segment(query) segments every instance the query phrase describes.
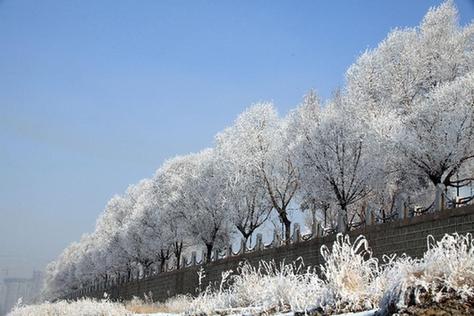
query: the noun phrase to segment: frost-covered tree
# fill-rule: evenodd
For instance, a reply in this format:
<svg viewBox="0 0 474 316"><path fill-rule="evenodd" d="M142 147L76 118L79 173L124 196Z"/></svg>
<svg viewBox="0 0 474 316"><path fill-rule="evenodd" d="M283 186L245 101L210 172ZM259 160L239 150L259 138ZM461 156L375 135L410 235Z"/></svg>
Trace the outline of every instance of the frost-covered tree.
<svg viewBox="0 0 474 316"><path fill-rule="evenodd" d="M100 245L101 240L96 238L93 234L84 234L80 240L78 248L76 250L77 262L75 262L75 274L77 279L82 281L82 284L85 281L90 282L96 279L107 280L108 271L102 268L105 266L105 262L102 261L103 257L101 252Z"/></svg>
<svg viewBox="0 0 474 316"><path fill-rule="evenodd" d="M74 290L78 289L83 280L77 278L76 270L79 259L78 254L79 254L80 244L76 242L74 242L64 249L64 250L55 261L51 262L46 268L45 287L45 296L52 299L64 296L65 295Z"/></svg>
<svg viewBox="0 0 474 316"><path fill-rule="evenodd" d="M126 248L130 254L140 266L142 273L148 274L152 265L159 262L159 267L162 271L168 258L169 260L171 246L166 237L165 230L165 226L162 222L162 210L159 204L158 190L157 183L151 179L145 179L140 182L137 188L139 192L134 199L133 210L126 222L123 230L126 243Z"/></svg>
<svg viewBox="0 0 474 316"><path fill-rule="evenodd" d="M161 220L163 224L163 229L167 239L171 246L171 250L173 254L175 264L178 269L181 265L181 258L185 247L195 245L200 242L196 240L196 236L187 228L187 222L183 219L183 215L187 210L187 206L183 190L191 166L188 162L191 158L188 156L179 156L168 160L157 170L154 176L154 180L157 184L159 204L162 210L161 215Z"/></svg>
<svg viewBox="0 0 474 316"><path fill-rule="evenodd" d="M285 229L285 237L288 241L290 237L291 222L288 211L291 203L298 189L298 173L292 157L288 147L289 140L285 122L280 120L276 111L271 103L261 103L251 107L240 115L232 126L223 131L218 137L218 141L225 143L226 148L233 148L234 159L246 167L246 174L257 176L262 186L266 191L267 197L278 216Z"/></svg>
<svg viewBox="0 0 474 316"><path fill-rule="evenodd" d="M302 104L296 109L290 112L287 118L288 124L288 128L287 132L289 137L294 140L289 147L294 157L294 160L299 169L300 187L298 194L299 205L301 210L310 212L311 216L304 222L308 222L309 226L314 226L318 220L321 222L324 228L329 228L332 219L327 217L330 215L331 200L332 202L331 191L325 186L321 186L317 178L319 174L305 167L306 162L303 158L305 155L304 151L309 150L317 150L314 140L314 128L319 124L322 109L319 98L314 90L310 90L308 94L304 97Z"/></svg>
<svg viewBox="0 0 474 316"><path fill-rule="evenodd" d="M123 250L128 261L127 266L127 274L130 278L133 269L146 269L154 262L153 254L151 254L148 248L144 247L145 243L143 236L139 231L142 229L136 221L142 219L138 216L136 216L136 211L140 206L141 196L146 188L149 184L149 180L146 179L139 182L138 184L129 186L123 196L122 211L126 214L121 225L118 230L117 233L118 242Z"/></svg>
<svg viewBox="0 0 474 316"><path fill-rule="evenodd" d="M197 153L175 158L167 162L164 168L168 171L162 175L169 178L163 181L168 182L173 191L168 192L168 200L167 202L175 213L174 220L179 220L184 226L184 228L190 236L196 240L200 241L206 248L207 261L211 259L212 252L215 246L222 245L227 245L229 238L229 218L225 208L224 184L222 180L222 173L215 161L214 151L210 148Z"/></svg>
<svg viewBox="0 0 474 316"><path fill-rule="evenodd" d="M416 169L414 175L427 177L435 185L440 184L451 185L455 176L463 164L474 158L474 71L450 82L440 84L429 93L425 98L415 105L412 111L403 118L403 130L394 137L398 148Z"/></svg>
<svg viewBox="0 0 474 316"><path fill-rule="evenodd" d="M130 200L126 198L126 194L122 195L123 196L116 195L109 200L103 212L97 221L95 232L95 236L103 242L107 258L105 269L119 278L123 273L130 277L132 266L132 259L126 251L121 232L122 231L130 211Z"/></svg>
<svg viewBox="0 0 474 316"><path fill-rule="evenodd" d="M227 130L216 136L216 148L217 162L222 173L224 183L225 209L229 213L229 217L246 242L247 242L257 228L264 224L269 217L273 206L268 196L266 188L262 184L261 177L254 167L254 166L247 164L248 158L239 154L241 148L235 146L226 138L230 136Z"/></svg>
<svg viewBox="0 0 474 316"><path fill-rule="evenodd" d="M189 245L192 244L189 238L189 235L186 230L178 215L174 212L166 212L166 209L164 209L161 215L160 222L161 220L161 227L164 239L167 243L168 247L163 249L160 258L164 258L165 255L169 255L170 250L174 257L174 265L176 269L180 269L182 265L182 256L184 248Z"/></svg>
<svg viewBox="0 0 474 316"><path fill-rule="evenodd" d="M474 23L460 28L457 17L457 11L452 1L447 1L438 7L429 10L419 27L393 30L388 36L376 49L364 53L347 72L347 93L351 100L357 100L357 106L354 110L381 138L381 142L385 142L392 159L392 165L404 170L403 173L420 179L419 185L452 185L453 177L457 171L470 161L473 155L472 146L472 99L473 87L471 74L474 68Z"/></svg>
<svg viewBox="0 0 474 316"><path fill-rule="evenodd" d="M174 258L176 268L180 269L183 249L186 245L191 244L190 239L190 235L182 221L180 208L183 207L180 190L185 180L184 173L187 165L185 161L182 157L177 157L167 161L156 172L153 178L156 184L158 203L161 210L160 219L164 236L171 248Z"/></svg>
<svg viewBox="0 0 474 316"><path fill-rule="evenodd" d="M321 200L329 204L336 202L340 209L338 213L338 230L345 231L350 227L350 220L348 216L349 206L353 205L366 197L372 190L371 184L375 182L380 175L381 169L376 156L376 147L364 126L349 113L344 96L337 94L334 98L324 109L320 110L319 103L313 95L309 94L303 103L295 112L290 115L290 120L293 125L296 142L293 151L298 158L301 175L301 185L308 196L307 199Z"/></svg>

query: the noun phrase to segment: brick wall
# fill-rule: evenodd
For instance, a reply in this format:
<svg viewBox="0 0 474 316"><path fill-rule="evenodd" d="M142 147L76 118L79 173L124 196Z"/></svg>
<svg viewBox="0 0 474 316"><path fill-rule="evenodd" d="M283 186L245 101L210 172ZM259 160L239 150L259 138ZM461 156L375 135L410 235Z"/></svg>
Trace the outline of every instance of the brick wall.
<svg viewBox="0 0 474 316"><path fill-rule="evenodd" d="M351 240L361 234L366 236L374 255L380 258L384 254L396 253L400 254L405 253L413 257L418 257L422 256L427 247L426 237L431 234L438 240L446 233L474 233L474 205L459 208L440 211L433 213L382 224L371 225L350 232ZM177 294L194 294L198 284L198 271L202 265L196 265L178 270L162 273L155 276L94 290L84 291L71 294L68 298L72 299L84 296L89 297L102 298L105 291L109 294L112 299L126 300L136 296L143 297L144 293L152 292L154 300L163 300ZM306 266L318 266L323 263L319 249L324 244L330 246L335 239L335 235L329 236L312 238L306 241L301 241L288 245L270 248L221 259L203 266L206 276L203 280L204 285L220 281L221 273L232 268L235 272L240 262L245 260L254 265L263 260L267 261L274 260L278 262L284 261L289 262L301 257Z"/></svg>

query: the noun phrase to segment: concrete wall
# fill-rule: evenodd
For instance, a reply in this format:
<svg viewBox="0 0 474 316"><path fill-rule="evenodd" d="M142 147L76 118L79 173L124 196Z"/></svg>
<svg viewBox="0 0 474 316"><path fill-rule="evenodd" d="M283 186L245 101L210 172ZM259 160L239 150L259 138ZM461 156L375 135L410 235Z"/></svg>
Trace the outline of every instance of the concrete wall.
<svg viewBox="0 0 474 316"><path fill-rule="evenodd" d="M474 205L459 208L440 211L432 214L428 214L411 218L407 218L388 223L367 226L350 232L351 240L361 234L366 236L375 256L380 257L384 254L396 253L400 254L405 253L413 257L418 257L422 256L427 247L426 237L431 234L438 240L446 233L474 233ZM145 293L152 292L154 300L164 300L169 297L178 294L194 294L198 285L198 272L202 265L196 265L182 269L163 273L158 275L111 286L105 288L84 290L73 293L68 297L72 299L84 296L88 297L103 298L104 292L108 293L112 299L129 299L133 296L141 296ZM240 262L245 260L254 265L263 260L267 261L272 260L279 262L283 261L290 262L302 257L306 266L318 266L323 263L319 248L323 245L330 246L335 239L335 235L321 237L315 237L308 240L278 247L272 247L222 259L203 265L206 276L203 280L204 286L212 282L220 282L221 273L229 269L236 270Z"/></svg>

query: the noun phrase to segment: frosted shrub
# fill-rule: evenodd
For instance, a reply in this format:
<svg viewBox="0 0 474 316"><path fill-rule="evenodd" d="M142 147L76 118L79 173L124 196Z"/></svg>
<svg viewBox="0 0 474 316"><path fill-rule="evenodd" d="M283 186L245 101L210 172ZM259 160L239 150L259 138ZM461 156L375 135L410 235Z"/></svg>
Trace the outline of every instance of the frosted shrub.
<svg viewBox="0 0 474 316"><path fill-rule="evenodd" d="M252 311L268 311L303 310L315 306L322 296L322 282L316 274L310 269L304 270L303 261L299 260L290 264L283 263L278 266L275 262L260 262L259 267L253 267L247 263L242 264L237 275L230 277L231 283L226 290L224 286L229 274L224 274L219 290L214 292L209 287L194 300L191 306L191 313L205 313L209 314L217 310L228 309L234 309Z"/></svg>
<svg viewBox="0 0 474 316"><path fill-rule="evenodd" d="M202 269L198 272L199 276L199 288L200 294L192 301L187 311L192 314L210 314L214 311L221 309L227 309L232 307L231 300L231 295L229 290L224 288L226 282L227 282L232 270L227 271L222 273L220 285L218 291L214 291L211 285L207 286L204 291L201 292L202 280L205 276L204 271Z"/></svg>
<svg viewBox="0 0 474 316"><path fill-rule="evenodd" d="M439 241L435 241L432 236L428 236L428 249L420 260L403 256L395 260L385 272L388 283L381 305L384 310L392 310L420 303L439 302L447 298L454 298L463 301L474 297L474 242L471 234L461 235L456 233L452 235L447 234Z"/></svg>
<svg viewBox="0 0 474 316"><path fill-rule="evenodd" d="M452 297L463 300L474 297L474 241L470 234L463 236L457 234L444 236L441 241L435 242L432 236L428 236L428 250L421 259L413 259L405 255L399 256L384 256L383 264L374 259L365 237L359 236L352 244L348 236L338 235L331 248L324 246L320 250L325 262L320 266L321 272L319 277L314 269L304 267L302 260L291 263L278 265L273 262L261 262L256 268L246 263L240 266L237 275L229 277L230 272L225 273L219 289L214 291L210 286L196 298L192 302L186 310L191 314L212 314L225 310L240 313L280 312L289 310L298 311L307 311L317 309L324 313L329 314L367 310L381 306L382 310L394 312L408 304L419 304L427 298L440 303L443 298ZM226 288L227 278L232 282Z"/></svg>
<svg viewBox="0 0 474 316"><path fill-rule="evenodd" d="M327 312L342 311L357 311L376 307L383 293L381 286L383 282L379 279L380 271L377 260L373 258L365 238L360 235L352 245L348 237L339 233L330 251L326 246L321 247L321 252L326 262L321 266L322 280L313 268L305 268L301 259L289 264L282 263L278 265L274 262L260 262L257 268L245 263L240 266L238 274L230 277L231 282L227 290L223 286L230 274L223 275L223 281L218 291L212 291L210 286L192 302L190 312L211 314L217 310L237 308L241 310L245 308L255 311L276 311L321 309Z"/></svg>
<svg viewBox="0 0 474 316"><path fill-rule="evenodd" d="M60 301L53 303L46 302L38 305L20 306L15 307L7 316L29 316L33 315L38 316L48 316L52 315L57 316L124 316L133 315L128 311L127 311L123 305L103 300L104 301L97 301L89 299L84 299L77 301Z"/></svg>
<svg viewBox="0 0 474 316"><path fill-rule="evenodd" d="M372 253L368 247L367 239L363 236L360 236L351 244L349 237L338 234L331 250L327 247L323 245L321 248L321 253L326 263L321 266L322 275L327 294L325 303L325 310L350 311L355 311L374 308L378 303L383 291L380 286L383 283L379 280L380 270L377 259L372 257Z"/></svg>
<svg viewBox="0 0 474 316"><path fill-rule="evenodd" d="M257 269L245 263L241 268L240 274L234 277L234 282L231 289L234 298L239 306L250 306L254 307L259 306L266 310L267 309L286 310L284 309L299 310L303 310L317 305L323 293L322 281L312 269L305 269L302 260L299 260L290 264L284 264L276 265L275 262L261 262Z"/></svg>
<svg viewBox="0 0 474 316"><path fill-rule="evenodd" d="M457 234L445 235L441 240L436 242L431 235L428 239L428 249L423 258L424 272L420 278L421 282L426 282L433 290L437 287L449 291L453 291L458 295L465 299L474 296L474 243L471 233L464 236Z"/></svg>

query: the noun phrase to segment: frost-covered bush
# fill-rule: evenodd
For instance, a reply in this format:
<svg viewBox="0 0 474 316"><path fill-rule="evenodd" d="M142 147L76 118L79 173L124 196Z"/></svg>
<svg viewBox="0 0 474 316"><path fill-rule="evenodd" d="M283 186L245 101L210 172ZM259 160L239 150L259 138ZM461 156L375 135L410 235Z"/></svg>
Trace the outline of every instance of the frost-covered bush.
<svg viewBox="0 0 474 316"><path fill-rule="evenodd" d="M452 298L462 301L474 298L474 241L471 234L461 235L456 233L451 235L446 234L440 241L435 241L432 236L428 236L427 245L428 249L421 259L415 259L405 256L393 260L384 273L387 282L386 291L380 307L384 310L394 310L408 306L423 303L440 302L448 298Z"/></svg>
<svg viewBox="0 0 474 316"><path fill-rule="evenodd" d="M352 245L348 235L338 234L331 250L324 245L320 249L325 262L321 267L322 275L327 294L325 305L325 309L330 310L356 311L358 310L371 309L377 306L384 289L380 288L381 282L379 277L381 272L377 259L372 257L372 253L368 246L368 242L364 236L359 236Z"/></svg>
<svg viewBox="0 0 474 316"><path fill-rule="evenodd" d="M244 309L256 311L276 311L297 310L301 311L317 309L327 312L356 311L375 308L378 304L383 292L379 278L380 272L378 262L372 255L365 237L359 236L352 245L348 236L338 235L331 249L323 246L321 252L326 263L320 267L321 277L314 268L305 267L301 259L291 263L260 262L257 268L247 263L240 266L238 274L231 276L229 272L223 274L223 280L218 290L214 291L209 287L193 300L188 311L192 314L206 313L211 314L217 310L228 309ZM230 280L228 288L224 286L228 278Z"/></svg>
<svg viewBox="0 0 474 316"><path fill-rule="evenodd" d="M198 273L199 277L199 288L200 294L196 298L192 299L190 304L186 310L189 314L210 314L217 310L223 309L227 309L231 308L237 304L233 303L231 290L224 288L230 276L233 271L231 270L222 273L220 285L218 290L214 290L210 283L202 292L202 281L205 277L205 272L202 268ZM176 302L172 305L179 305L179 302Z"/></svg>
<svg viewBox="0 0 474 316"><path fill-rule="evenodd" d="M384 256L384 262L380 263L374 258L365 237L360 236L352 243L347 235L338 234L336 240L331 247L322 246L321 253L325 261L321 266L319 275L314 268L305 268L301 260L287 264L283 263L278 265L273 262L261 262L256 268L246 263L239 267L238 274L230 276L231 271L226 272L218 289L214 290L209 286L195 299L186 298L186 302L191 302L184 310L189 314L214 314L223 310L237 313L248 313L319 310L330 315L345 312L355 312L381 307L382 311L394 312L410 304L420 304L423 299L439 302L448 297L463 301L474 297L474 242L471 235L446 235L439 241L435 242L432 236L428 236L428 249L421 259L414 259L407 256ZM178 305L183 306L183 298L179 298Z"/></svg>
<svg viewBox="0 0 474 316"><path fill-rule="evenodd" d="M260 262L259 267L254 267L247 263L242 264L238 269L238 274L230 276L231 271L223 273L219 289L215 291L209 286L196 298L191 303L187 313L194 314L206 313L211 314L217 310L230 309L235 309L241 312L245 311L252 312L265 311L304 310L318 305L319 300L324 297L321 279L310 269L304 270L303 261L299 260L290 264L283 264L278 265L274 262Z"/></svg>
<svg viewBox="0 0 474 316"><path fill-rule="evenodd" d="M261 262L256 269L248 264L243 265L240 269L240 274L234 277L234 282L231 289L234 298L239 306L260 306L265 309L274 308L281 310L289 308L292 310L303 310L319 304L320 300L325 296L323 292L324 288L321 280L312 268L305 268L302 260L298 260L289 264L282 263L278 265L274 262Z"/></svg>
<svg viewBox="0 0 474 316"><path fill-rule="evenodd" d="M132 315L131 312L127 311L123 305L117 303L113 303L105 300L99 301L88 299L84 299L76 301L60 301L53 303L46 302L38 305L20 306L15 307L7 316L48 316L52 315L57 316L125 316Z"/></svg>

